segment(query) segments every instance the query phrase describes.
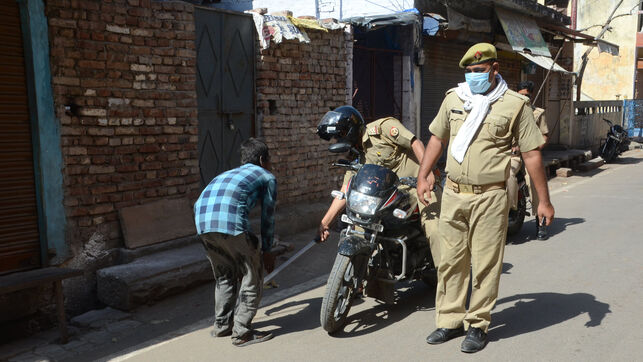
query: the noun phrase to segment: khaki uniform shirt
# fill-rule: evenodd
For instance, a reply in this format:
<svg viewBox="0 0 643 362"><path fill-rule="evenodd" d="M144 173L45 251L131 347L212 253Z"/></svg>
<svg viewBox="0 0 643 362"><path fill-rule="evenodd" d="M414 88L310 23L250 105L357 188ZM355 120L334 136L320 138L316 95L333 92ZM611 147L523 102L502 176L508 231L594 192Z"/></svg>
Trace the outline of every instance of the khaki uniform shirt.
<svg viewBox="0 0 643 362"><path fill-rule="evenodd" d="M490 106L490 110L470 144L461 164L456 161L451 154L451 141L448 146L446 171L449 178L458 183L477 185L483 185L492 183L503 182L509 177L512 138L518 139L518 144L523 152L534 150L545 142L533 118L533 113L528 106L528 98L508 89L505 94ZM447 141L454 139L469 113L464 108L464 102L456 95L455 88L448 91L438 113L429 128L433 135Z"/></svg>
<svg viewBox="0 0 643 362"><path fill-rule="evenodd" d="M542 135L547 135L549 132L545 116L545 110L541 108L530 105L530 106L533 111L534 117L536 124ZM516 139L512 139L512 146L516 146L517 143ZM520 155L514 155L512 156L520 158Z"/></svg>
<svg viewBox="0 0 643 362"><path fill-rule="evenodd" d="M404 127L400 121L392 117L386 117L367 124L362 140L362 146L364 154L362 160L366 164L376 164L387 168L395 172L398 177L417 177L419 170L419 165L415 158L411 144L415 138L414 134ZM353 171L348 171L345 175L342 190L344 191L351 176L355 174Z"/></svg>
<svg viewBox="0 0 643 362"><path fill-rule="evenodd" d="M542 135L546 135L550 132L549 131L546 120L545 114L545 110L541 108L532 106L535 121Z"/></svg>

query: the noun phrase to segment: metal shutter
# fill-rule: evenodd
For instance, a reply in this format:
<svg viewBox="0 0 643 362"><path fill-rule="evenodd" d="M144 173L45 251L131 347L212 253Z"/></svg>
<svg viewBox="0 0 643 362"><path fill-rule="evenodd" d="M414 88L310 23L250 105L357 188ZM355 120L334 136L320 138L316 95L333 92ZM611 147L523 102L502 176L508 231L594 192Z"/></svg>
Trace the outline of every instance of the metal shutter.
<svg viewBox="0 0 643 362"><path fill-rule="evenodd" d="M33 152L26 81L25 64L19 9L16 1L9 1L0 3L0 274L16 271L36 268L40 266L40 247L37 210L36 191L34 177Z"/></svg>
<svg viewBox="0 0 643 362"><path fill-rule="evenodd" d="M461 58L470 46L469 44L459 44L454 42L438 38L425 38L425 62L423 68L421 118L421 128L420 137L423 142L427 142L430 134L428 128L437 113L444 98L446 91L457 86L457 84L464 81L464 71L458 65Z"/></svg>

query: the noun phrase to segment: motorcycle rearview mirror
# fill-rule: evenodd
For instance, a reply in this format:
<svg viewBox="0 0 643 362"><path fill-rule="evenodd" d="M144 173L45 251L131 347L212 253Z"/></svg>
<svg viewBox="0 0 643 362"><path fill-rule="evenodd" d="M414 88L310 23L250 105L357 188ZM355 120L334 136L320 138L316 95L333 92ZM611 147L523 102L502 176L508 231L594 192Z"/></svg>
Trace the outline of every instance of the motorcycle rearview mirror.
<svg viewBox="0 0 643 362"><path fill-rule="evenodd" d="M347 143L341 142L336 142L338 143L331 144L328 149L331 153L345 153L351 150L351 145Z"/></svg>
<svg viewBox="0 0 643 362"><path fill-rule="evenodd" d="M396 208L395 210L394 208L393 214L396 218L401 219L405 219L407 216L407 212L406 212L403 210Z"/></svg>
<svg viewBox="0 0 643 362"><path fill-rule="evenodd" d="M338 200L344 199L345 195L343 192L335 190L334 189L331 193L331 195L333 198L340 199Z"/></svg>

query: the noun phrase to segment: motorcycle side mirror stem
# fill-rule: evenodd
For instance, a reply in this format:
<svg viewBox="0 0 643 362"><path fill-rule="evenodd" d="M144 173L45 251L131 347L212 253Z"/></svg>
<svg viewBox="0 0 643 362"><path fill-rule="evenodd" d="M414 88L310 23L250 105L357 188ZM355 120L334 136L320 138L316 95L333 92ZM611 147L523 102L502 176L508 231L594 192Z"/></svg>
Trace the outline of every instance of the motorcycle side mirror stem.
<svg viewBox="0 0 643 362"><path fill-rule="evenodd" d="M328 148L329 152L334 153L345 153L349 151L352 151L352 148L350 144L342 142L336 142L338 143L331 144Z"/></svg>

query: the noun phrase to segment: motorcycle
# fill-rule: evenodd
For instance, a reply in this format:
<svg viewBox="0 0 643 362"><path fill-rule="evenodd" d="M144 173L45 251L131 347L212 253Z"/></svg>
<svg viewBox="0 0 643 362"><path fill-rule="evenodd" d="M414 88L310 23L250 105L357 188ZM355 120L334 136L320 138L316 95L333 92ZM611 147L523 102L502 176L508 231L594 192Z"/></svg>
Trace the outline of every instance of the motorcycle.
<svg viewBox="0 0 643 362"><path fill-rule="evenodd" d="M516 175L516 178L518 185L517 209L510 208L509 213L508 220L507 235L515 235L521 230L525 217L530 215L527 208L527 203L530 193L526 180L526 173L524 164L522 164Z"/></svg>
<svg viewBox="0 0 643 362"><path fill-rule="evenodd" d="M606 139L602 140L599 153L600 157L607 163L614 161L622 152L628 150L630 142L627 132L619 125L615 125L609 120L604 118L603 120L609 125L609 129L607 133Z"/></svg>
<svg viewBox="0 0 643 362"><path fill-rule="evenodd" d="M395 282L422 279L428 283L435 279L435 268L428 243L421 226L419 213L416 206L412 203L409 193L401 186L416 187L416 179L411 177L400 178L392 171L379 165L369 164L362 165L356 160L352 162L341 160L333 165L350 169L357 172L350 180L346 193L333 190L332 195L337 198L347 198L346 211L340 218L347 226L341 231L337 255L326 288L322 303L320 315L321 325L329 334L338 331L345 325L349 311L356 295L362 294L390 303L395 302Z"/></svg>

